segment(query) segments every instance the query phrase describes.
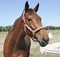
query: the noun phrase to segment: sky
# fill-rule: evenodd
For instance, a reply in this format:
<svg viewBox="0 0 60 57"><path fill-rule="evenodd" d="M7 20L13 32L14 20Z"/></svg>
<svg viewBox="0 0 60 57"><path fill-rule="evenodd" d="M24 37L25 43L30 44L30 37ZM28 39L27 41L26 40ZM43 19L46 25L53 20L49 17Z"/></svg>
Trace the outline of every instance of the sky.
<svg viewBox="0 0 60 57"><path fill-rule="evenodd" d="M60 0L28 0L29 6L30 4L30 8L34 8L39 2L39 9L37 13L42 19L42 22L43 26L60 26ZM22 13L25 6L25 3L27 0L0 0L0 26L4 26L13 25L16 19L20 17Z"/></svg>

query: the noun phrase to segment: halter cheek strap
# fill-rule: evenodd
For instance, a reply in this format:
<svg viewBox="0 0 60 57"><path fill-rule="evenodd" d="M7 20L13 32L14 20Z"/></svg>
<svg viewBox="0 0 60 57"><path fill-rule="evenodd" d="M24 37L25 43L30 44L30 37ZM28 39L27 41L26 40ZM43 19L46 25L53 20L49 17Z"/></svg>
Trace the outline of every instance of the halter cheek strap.
<svg viewBox="0 0 60 57"><path fill-rule="evenodd" d="M23 18L24 24L24 30L26 34L26 28L27 28L31 31L33 35L32 40L35 41L37 40L33 38L35 37L34 36L36 32L42 29L44 29L44 27L40 27L34 30L32 30L27 24L24 16L24 12L23 14Z"/></svg>

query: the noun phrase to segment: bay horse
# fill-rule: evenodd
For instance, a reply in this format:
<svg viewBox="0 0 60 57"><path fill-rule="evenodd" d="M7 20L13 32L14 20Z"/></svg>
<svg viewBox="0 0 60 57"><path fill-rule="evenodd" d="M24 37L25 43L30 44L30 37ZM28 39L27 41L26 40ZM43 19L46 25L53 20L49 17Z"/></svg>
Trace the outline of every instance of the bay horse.
<svg viewBox="0 0 60 57"><path fill-rule="evenodd" d="M31 42L30 37L33 41L37 41L40 45L41 46L43 47L47 45L49 41L49 38L47 33L45 29L42 24L41 19L42 18L38 16L36 12L37 12L39 7L39 2L34 9L29 8L28 0L27 2L26 0L24 12L22 13L21 17L18 18L15 22L13 27L9 32L5 40L4 45L3 51L4 57L29 57L30 49Z"/></svg>

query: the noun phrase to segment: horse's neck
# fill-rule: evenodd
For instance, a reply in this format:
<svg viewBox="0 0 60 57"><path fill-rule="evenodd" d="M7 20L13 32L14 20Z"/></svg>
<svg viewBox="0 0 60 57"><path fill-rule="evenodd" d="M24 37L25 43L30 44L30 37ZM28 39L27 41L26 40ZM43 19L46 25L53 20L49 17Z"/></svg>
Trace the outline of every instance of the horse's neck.
<svg viewBox="0 0 60 57"><path fill-rule="evenodd" d="M16 23L13 30L14 30L14 34L16 37L15 38L16 42L15 45L16 43L15 48L17 44L18 47L18 43L19 45L24 38L25 36L24 27L24 23L23 22L22 15L21 17L17 19Z"/></svg>

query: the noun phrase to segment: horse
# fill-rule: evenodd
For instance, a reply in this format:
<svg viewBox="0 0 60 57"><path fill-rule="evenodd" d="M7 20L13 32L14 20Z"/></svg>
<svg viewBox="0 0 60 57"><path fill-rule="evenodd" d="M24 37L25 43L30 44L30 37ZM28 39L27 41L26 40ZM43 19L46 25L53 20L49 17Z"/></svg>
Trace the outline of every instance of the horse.
<svg viewBox="0 0 60 57"><path fill-rule="evenodd" d="M22 14L15 22L12 29L11 29L7 35L4 43L3 52L4 57L29 57L30 52L31 40L31 38L34 42L38 42L40 46L44 47L45 46L48 44L49 40L48 34L43 26L41 21L41 17L37 15L39 14L35 13L37 12L39 7L39 3L36 5L34 9L30 8L29 7L28 1L26 1L25 6L25 8Z"/></svg>

